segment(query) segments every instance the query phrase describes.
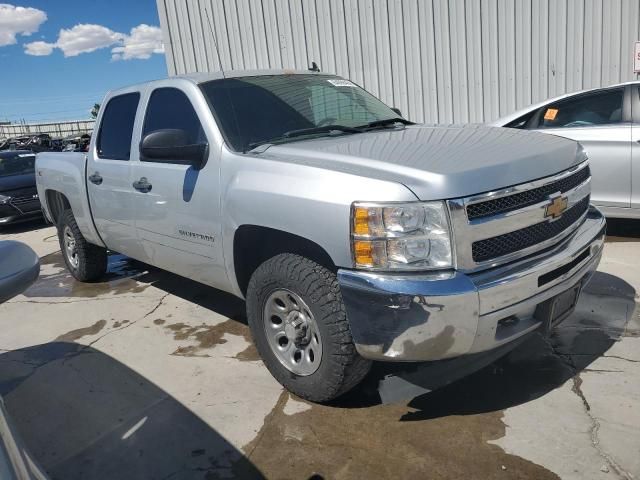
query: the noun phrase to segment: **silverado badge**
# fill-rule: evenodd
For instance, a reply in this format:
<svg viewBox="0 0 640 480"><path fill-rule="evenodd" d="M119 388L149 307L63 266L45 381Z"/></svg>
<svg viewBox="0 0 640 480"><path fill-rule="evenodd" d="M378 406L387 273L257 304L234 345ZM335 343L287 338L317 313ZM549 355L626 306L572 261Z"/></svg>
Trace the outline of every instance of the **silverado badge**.
<svg viewBox="0 0 640 480"><path fill-rule="evenodd" d="M558 197L553 198L550 204L548 204L545 210L545 218L551 217L553 220L559 217L567 210L568 204L568 197L556 196Z"/></svg>

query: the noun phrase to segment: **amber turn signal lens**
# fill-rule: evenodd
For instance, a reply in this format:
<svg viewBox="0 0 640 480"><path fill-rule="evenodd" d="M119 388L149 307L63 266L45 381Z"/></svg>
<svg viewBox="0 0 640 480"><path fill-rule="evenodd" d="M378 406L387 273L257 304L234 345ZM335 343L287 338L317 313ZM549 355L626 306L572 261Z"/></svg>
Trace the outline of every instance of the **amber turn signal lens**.
<svg viewBox="0 0 640 480"><path fill-rule="evenodd" d="M373 256L373 246L372 242L368 241L362 241L358 240L354 242L354 255L356 264L362 266L373 265L374 261Z"/></svg>
<svg viewBox="0 0 640 480"><path fill-rule="evenodd" d="M369 212L367 208L361 207L356 207L353 218L354 220L353 233L357 235L369 235Z"/></svg>

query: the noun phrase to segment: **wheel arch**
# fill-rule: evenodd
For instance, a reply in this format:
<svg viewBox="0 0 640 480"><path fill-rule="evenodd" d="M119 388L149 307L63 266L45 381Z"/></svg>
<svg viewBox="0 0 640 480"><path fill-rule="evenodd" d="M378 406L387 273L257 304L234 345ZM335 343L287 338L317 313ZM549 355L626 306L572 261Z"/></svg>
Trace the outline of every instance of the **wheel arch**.
<svg viewBox="0 0 640 480"><path fill-rule="evenodd" d="M336 272L337 268L331 257L325 249L315 242L304 237L280 230L258 225L242 225L235 232L233 240L233 263L235 275L239 290L245 295L252 274L263 262L279 254L286 253L296 254L312 260L330 270Z"/></svg>
<svg viewBox="0 0 640 480"><path fill-rule="evenodd" d="M63 193L49 188L45 193L45 198L49 220L51 220L54 225L57 225L60 216L64 210L72 208L68 199Z"/></svg>

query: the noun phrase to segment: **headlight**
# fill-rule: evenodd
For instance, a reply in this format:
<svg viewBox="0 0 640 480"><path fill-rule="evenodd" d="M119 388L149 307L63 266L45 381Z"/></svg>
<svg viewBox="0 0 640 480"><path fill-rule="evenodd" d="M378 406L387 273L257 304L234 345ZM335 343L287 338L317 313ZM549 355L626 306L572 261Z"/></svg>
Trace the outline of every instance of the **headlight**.
<svg viewBox="0 0 640 480"><path fill-rule="evenodd" d="M11 197L3 195L0 195L0 204L7 204L11 199Z"/></svg>
<svg viewBox="0 0 640 480"><path fill-rule="evenodd" d="M353 261L356 268L383 270L412 270L452 268L452 255L449 222L444 202L437 202L419 202L400 204L353 203L352 207L351 230Z"/></svg>

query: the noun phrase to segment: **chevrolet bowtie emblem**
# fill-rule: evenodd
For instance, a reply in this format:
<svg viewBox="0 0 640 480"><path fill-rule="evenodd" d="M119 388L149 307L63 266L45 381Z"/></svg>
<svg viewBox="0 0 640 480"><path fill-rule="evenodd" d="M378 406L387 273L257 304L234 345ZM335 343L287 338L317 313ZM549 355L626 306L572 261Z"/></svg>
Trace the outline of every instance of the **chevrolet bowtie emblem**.
<svg viewBox="0 0 640 480"><path fill-rule="evenodd" d="M553 199L550 204L548 204L545 210L545 217L551 217L553 220L559 217L567 210L568 204L568 198L566 197L558 196Z"/></svg>

